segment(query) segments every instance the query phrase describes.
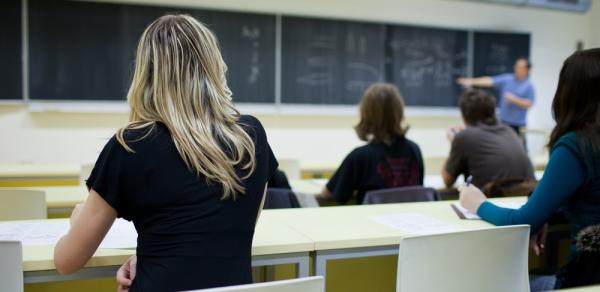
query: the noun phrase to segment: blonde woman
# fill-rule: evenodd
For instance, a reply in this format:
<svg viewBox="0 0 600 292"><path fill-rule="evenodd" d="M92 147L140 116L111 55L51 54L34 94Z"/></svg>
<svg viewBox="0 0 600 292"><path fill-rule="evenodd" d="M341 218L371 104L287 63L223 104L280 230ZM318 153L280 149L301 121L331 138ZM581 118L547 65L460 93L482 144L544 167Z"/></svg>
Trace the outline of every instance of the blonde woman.
<svg viewBox="0 0 600 292"><path fill-rule="evenodd" d="M134 76L127 96L131 110L129 123L117 132L104 147L87 182L90 193L87 201L72 213L71 228L55 247L54 261L58 271L63 274L73 273L81 269L94 253L117 216L133 221L138 233L137 268L131 285L119 289L134 291L176 291L247 283L251 282L251 246L255 224L262 205L267 180L277 167L277 163L267 142L265 132L259 121L250 116L241 116L233 106L230 91L226 82L226 66L221 56L217 41L212 32L192 17L185 15L166 15L154 21L143 33L138 45Z"/></svg>

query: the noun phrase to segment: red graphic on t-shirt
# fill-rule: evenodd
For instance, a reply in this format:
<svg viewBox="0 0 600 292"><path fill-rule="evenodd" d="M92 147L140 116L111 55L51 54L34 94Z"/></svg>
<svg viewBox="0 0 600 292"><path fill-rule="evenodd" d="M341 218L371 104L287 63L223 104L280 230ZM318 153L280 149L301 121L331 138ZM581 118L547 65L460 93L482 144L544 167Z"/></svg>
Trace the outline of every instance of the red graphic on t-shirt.
<svg viewBox="0 0 600 292"><path fill-rule="evenodd" d="M377 169L378 174L381 176L387 188L406 186L417 185L420 183L420 177L418 164L414 160L407 158L387 158L378 164Z"/></svg>

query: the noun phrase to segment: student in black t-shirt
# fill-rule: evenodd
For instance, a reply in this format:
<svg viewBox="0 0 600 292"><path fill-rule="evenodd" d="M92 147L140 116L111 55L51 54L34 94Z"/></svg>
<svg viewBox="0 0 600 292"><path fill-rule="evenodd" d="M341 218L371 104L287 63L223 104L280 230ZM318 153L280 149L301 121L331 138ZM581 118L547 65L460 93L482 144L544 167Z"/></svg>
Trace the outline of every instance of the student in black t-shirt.
<svg viewBox="0 0 600 292"><path fill-rule="evenodd" d="M55 246L54 262L59 274L69 274L78 271L92 256L117 217L133 221L138 234L137 256L130 259L119 271L119 291L179 291L251 283L251 248L255 225L264 200L265 189L268 179L277 168L277 163L269 146L264 129L258 120L250 116L241 116L233 106L231 94L226 82L226 66L221 56L215 36L207 27L188 15L166 15L151 23L141 37L137 50L134 76L127 96L130 107L130 122L113 136L103 149L87 182L90 193L85 203L75 208L71 217L71 229Z"/></svg>
<svg viewBox="0 0 600 292"><path fill-rule="evenodd" d="M345 159L323 190L321 195L325 198L332 198L341 203L345 203L355 195L358 203L362 203L364 195L367 191L387 188L418 185L423 185L424 167L421 152L417 144L409 140L405 136L408 128L404 123L404 103L396 86L392 84L376 83L368 88L362 98L360 106L360 122L355 128L357 134L360 139L368 143L353 150Z"/></svg>

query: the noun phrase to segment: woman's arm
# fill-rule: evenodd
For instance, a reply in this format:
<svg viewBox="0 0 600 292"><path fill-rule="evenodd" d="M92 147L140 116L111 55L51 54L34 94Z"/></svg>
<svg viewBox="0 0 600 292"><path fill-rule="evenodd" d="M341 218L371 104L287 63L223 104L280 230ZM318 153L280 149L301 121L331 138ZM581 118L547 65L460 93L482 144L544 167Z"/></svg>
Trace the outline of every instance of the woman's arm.
<svg viewBox="0 0 600 292"><path fill-rule="evenodd" d="M84 204L75 208L71 218L71 227L67 234L61 238L55 247L54 252L54 263L59 274L70 274L76 272L83 267L92 256L109 230L116 218L117 213L101 196L92 189L90 189L89 196Z"/></svg>
<svg viewBox="0 0 600 292"><path fill-rule="evenodd" d="M576 158L575 154L565 147L560 146L553 151L543 177L528 202L519 209L515 209L501 208L485 200L485 196L480 191L473 187L465 187L461 188L461 203L466 208L476 210L478 215L483 219L495 225L503 225L526 224L531 225L532 233L536 233L543 225L574 192L584 183L586 174L585 168L581 161Z"/></svg>

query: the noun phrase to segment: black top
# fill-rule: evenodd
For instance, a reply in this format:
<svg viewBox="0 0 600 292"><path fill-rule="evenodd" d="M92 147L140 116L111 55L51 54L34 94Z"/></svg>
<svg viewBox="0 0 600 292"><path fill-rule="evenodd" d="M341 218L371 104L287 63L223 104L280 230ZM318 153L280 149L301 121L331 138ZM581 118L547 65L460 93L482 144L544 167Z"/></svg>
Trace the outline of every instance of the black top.
<svg viewBox="0 0 600 292"><path fill-rule="evenodd" d="M131 130L126 133L128 144L136 153L129 153L112 137L101 153L87 182L88 187L92 188L117 211L119 217L132 220L138 233L137 260L137 274L129 291L177 291L231 285L251 283L251 247L258 210L266 183L278 164L268 144L265 132L259 121L251 116L242 116L239 123L254 141L256 150L256 168L250 177L242 181L247 193L239 194L235 201L231 199L222 200L222 187L216 183L207 183L204 176L198 176L188 169L177 151L168 129L159 122L153 129Z"/></svg>
<svg viewBox="0 0 600 292"><path fill-rule="evenodd" d="M361 203L366 192L372 190L417 185L423 185L424 167L421 153L417 144L405 138L400 137L391 145L372 143L354 149L344 160L341 165L327 184L327 189L331 192L334 199L342 203L346 203L353 195L356 190L357 194L357 202Z"/></svg>

